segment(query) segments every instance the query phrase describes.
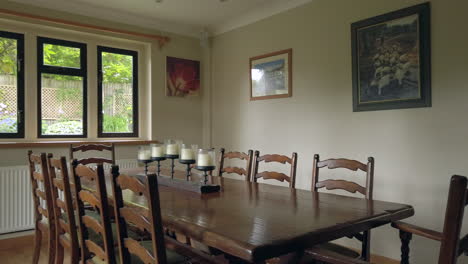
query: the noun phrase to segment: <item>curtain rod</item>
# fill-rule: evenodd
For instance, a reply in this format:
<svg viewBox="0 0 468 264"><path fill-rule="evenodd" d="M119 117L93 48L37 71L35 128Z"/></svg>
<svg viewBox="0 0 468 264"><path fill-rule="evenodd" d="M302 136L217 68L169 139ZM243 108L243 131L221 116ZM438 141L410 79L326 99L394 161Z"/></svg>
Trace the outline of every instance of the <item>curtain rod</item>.
<svg viewBox="0 0 468 264"><path fill-rule="evenodd" d="M97 30L109 32L113 33L117 33L134 36L147 38L157 40L159 43L159 47L162 48L165 44L169 42L170 38L166 36L155 35L151 34L140 33L124 30L106 27L94 25L87 24L78 22L74 22L56 18L52 18L36 15L19 12L6 9L0 8L0 13L27 18L44 21L67 25Z"/></svg>

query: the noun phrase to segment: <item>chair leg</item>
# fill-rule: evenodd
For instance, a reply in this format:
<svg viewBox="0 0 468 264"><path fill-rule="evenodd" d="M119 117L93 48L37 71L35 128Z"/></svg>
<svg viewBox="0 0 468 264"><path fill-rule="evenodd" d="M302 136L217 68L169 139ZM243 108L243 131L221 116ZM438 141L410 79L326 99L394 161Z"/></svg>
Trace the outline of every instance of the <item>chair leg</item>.
<svg viewBox="0 0 468 264"><path fill-rule="evenodd" d="M56 245L57 243L56 252L56 264L63 264L64 258L64 248L61 243L60 243L57 238Z"/></svg>
<svg viewBox="0 0 468 264"><path fill-rule="evenodd" d="M50 264L54 264L55 262L56 249L55 236L54 230L50 230L49 228L49 233L48 250L49 259L48 263Z"/></svg>
<svg viewBox="0 0 468 264"><path fill-rule="evenodd" d="M34 264L38 264L39 260L41 247L42 237L42 232L38 229L40 228L36 227L35 234L35 239L34 248L33 259L32 263Z"/></svg>
<svg viewBox="0 0 468 264"><path fill-rule="evenodd" d="M363 239L362 244L361 259L362 259L366 261L370 261L370 233L369 231L365 231L364 233L363 231Z"/></svg>
<svg viewBox="0 0 468 264"><path fill-rule="evenodd" d="M401 264L409 264L409 251L410 251L409 247L409 243L412 238L412 234L401 230L399 232L401 243Z"/></svg>

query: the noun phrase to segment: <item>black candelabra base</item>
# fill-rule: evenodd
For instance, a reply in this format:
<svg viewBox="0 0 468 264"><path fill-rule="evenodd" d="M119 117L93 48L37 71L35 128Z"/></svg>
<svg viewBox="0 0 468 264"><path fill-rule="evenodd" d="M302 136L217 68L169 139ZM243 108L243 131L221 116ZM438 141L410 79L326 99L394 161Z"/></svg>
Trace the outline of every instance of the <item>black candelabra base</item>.
<svg viewBox="0 0 468 264"><path fill-rule="evenodd" d="M144 163L144 171L145 169L144 174L147 175L148 173L148 164L154 161L150 159L148 160L144 160L138 159L138 162L143 163Z"/></svg>
<svg viewBox="0 0 468 264"><path fill-rule="evenodd" d="M177 154L173 155L171 154L167 154L165 156L167 159L171 159L171 178L174 178L174 168L175 170L174 160L179 158L179 155Z"/></svg>
<svg viewBox="0 0 468 264"><path fill-rule="evenodd" d="M167 159L165 158L167 157L152 157L152 160L157 162L157 166L156 170L157 176L160 176L161 167L160 162Z"/></svg>
<svg viewBox="0 0 468 264"><path fill-rule="evenodd" d="M185 164L187 166L186 171L186 180L189 181L191 176L191 168L192 164L195 164L196 162L196 160L185 160L181 159L178 161L182 164Z"/></svg>

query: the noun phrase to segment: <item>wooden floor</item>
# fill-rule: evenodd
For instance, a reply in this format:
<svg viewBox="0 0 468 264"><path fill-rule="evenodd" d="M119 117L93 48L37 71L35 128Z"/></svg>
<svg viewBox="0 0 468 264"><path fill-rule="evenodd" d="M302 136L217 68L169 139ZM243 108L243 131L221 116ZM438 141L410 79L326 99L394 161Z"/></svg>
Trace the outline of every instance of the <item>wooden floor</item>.
<svg viewBox="0 0 468 264"><path fill-rule="evenodd" d="M3 239L0 240L0 262L3 264L16 264L31 263L34 245L34 239L33 235L28 235L19 237ZM379 264L398 264L399 262L385 257L373 256L372 259L372 263ZM40 262L40 264L47 264L47 242L44 242L42 248ZM65 263L69 263L67 258L65 258Z"/></svg>

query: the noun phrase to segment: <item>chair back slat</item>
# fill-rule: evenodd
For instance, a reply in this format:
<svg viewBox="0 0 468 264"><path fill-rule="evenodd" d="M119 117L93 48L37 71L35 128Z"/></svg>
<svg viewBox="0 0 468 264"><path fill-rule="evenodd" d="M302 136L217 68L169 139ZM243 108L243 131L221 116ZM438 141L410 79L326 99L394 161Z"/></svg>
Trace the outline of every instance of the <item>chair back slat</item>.
<svg viewBox="0 0 468 264"><path fill-rule="evenodd" d="M135 255L143 261L143 263L154 263L154 259L151 253L146 250L140 243L135 240L130 238L126 238L124 241L125 246L131 254Z"/></svg>
<svg viewBox="0 0 468 264"><path fill-rule="evenodd" d="M234 173L240 175L247 176L248 178L248 173L244 168L234 167L226 167L222 169L223 174L224 173Z"/></svg>
<svg viewBox="0 0 468 264"><path fill-rule="evenodd" d="M85 203L87 203L97 209L101 210L101 200L94 194L90 191L86 190L81 190L78 195L81 201L82 201Z"/></svg>
<svg viewBox="0 0 468 264"><path fill-rule="evenodd" d="M292 158L291 158L287 156L275 154L266 154L268 155L264 155L257 158L257 161L263 161L267 163L272 162L276 162L280 163L285 164L287 163L292 164Z"/></svg>
<svg viewBox="0 0 468 264"><path fill-rule="evenodd" d="M355 193L358 192L364 195L366 195L366 188L354 182L347 181L343 180L325 180L317 183L316 185L316 189L325 188L328 190L333 190L338 189L347 191L351 193Z"/></svg>
<svg viewBox="0 0 468 264"><path fill-rule="evenodd" d="M85 178L90 181L94 181L98 179L97 178L96 170L92 168L85 166L76 166L74 169L76 174L81 175L78 177L82 178L81 177ZM79 164L77 160L75 164Z"/></svg>
<svg viewBox="0 0 468 264"><path fill-rule="evenodd" d="M459 255L459 249L462 249L461 244L464 248L468 244L466 237L460 241L460 236L467 196L467 187L468 179L462 176L454 175L451 179L448 199L443 232L443 238L441 244L439 256L439 264L455 264Z"/></svg>
<svg viewBox="0 0 468 264"><path fill-rule="evenodd" d="M103 164L98 164L95 170L81 164L75 159L72 163L72 170L75 184L74 185L77 196L77 207L79 224L78 224L80 232L79 236L81 244L81 260L86 263L96 256L107 263L114 264L116 263L113 238L112 236L111 221L109 212L109 208ZM99 210L95 210L99 215L99 221L85 214L84 203L88 203ZM103 247L90 240L88 230L91 229L102 237ZM96 181L96 190L92 191L84 188L89 181Z"/></svg>
<svg viewBox="0 0 468 264"><path fill-rule="evenodd" d="M43 182L44 180L43 174L39 172L34 171L33 173L33 177L35 180Z"/></svg>
<svg viewBox="0 0 468 264"><path fill-rule="evenodd" d="M146 185L139 179L137 178L122 174L121 176L116 179L119 185L122 190L130 190L135 193L141 196L141 195L145 194L145 197L148 197Z"/></svg>
<svg viewBox="0 0 468 264"><path fill-rule="evenodd" d="M270 179L274 179L279 181L281 182L285 182L283 181L289 182L291 181L290 177L283 173L267 171L266 171L259 173L255 176L258 180L258 178L262 178L266 180Z"/></svg>
<svg viewBox="0 0 468 264"><path fill-rule="evenodd" d="M85 144L77 146L72 146L71 149L73 152L77 152L79 151L83 152L92 151L102 151L106 150L109 151L113 151L113 147L112 145L96 144Z"/></svg>
<svg viewBox="0 0 468 264"><path fill-rule="evenodd" d="M275 154L268 154L261 156L259 151L255 151L253 165L253 174L252 178L255 183L259 178L268 179L274 179L282 182L285 181L289 182L289 188L295 188L296 175L297 161L297 153L293 152L291 158L287 156ZM267 163L274 162L284 164L290 164L290 174L289 176L283 173L269 171L265 171L259 172L259 166L261 161Z"/></svg>
<svg viewBox="0 0 468 264"><path fill-rule="evenodd" d="M120 213L120 216L124 219L127 224L132 224L136 227L142 231L147 231L149 234L151 231L151 224L148 219L148 217L149 213L142 211L146 211L146 209L142 209L136 210L133 208L127 207L123 207L119 209Z"/></svg>
<svg viewBox="0 0 468 264"><path fill-rule="evenodd" d="M359 169L362 171L367 171L367 165L355 160L343 159L330 159L322 161L321 161L317 163L317 167L320 168L327 167L328 169L345 168L351 170L356 171Z"/></svg>
<svg viewBox="0 0 468 264"><path fill-rule="evenodd" d="M130 252L138 257L145 263L167 264L165 245L165 237L162 226L162 222L160 208L159 194L156 175L147 175L142 180L119 173L119 166L112 166L112 181L114 201L114 207L116 218L119 247L119 254L122 263L130 263ZM127 229L127 225L130 223L142 230L146 230L151 234L152 242L152 253L142 249L140 244L136 241L129 240ZM141 196L147 200L148 208L147 210L140 208L137 210L124 204L122 190L130 191L137 195Z"/></svg>
<svg viewBox="0 0 468 264"><path fill-rule="evenodd" d="M115 148L114 144L104 145L106 144L83 144L75 146L72 143L70 146L70 159L75 160L74 153L79 152L98 151L102 152L106 151L111 153L110 154L111 158L92 157L88 158L79 159L78 164L88 165L91 164L101 164L105 163L110 164L115 164Z"/></svg>
<svg viewBox="0 0 468 264"><path fill-rule="evenodd" d="M85 244L89 251L90 252L102 260L105 261L107 260L107 256L104 250L94 242L91 240L87 240L86 239Z"/></svg>
<svg viewBox="0 0 468 264"><path fill-rule="evenodd" d="M109 159L104 158L100 158L92 157L93 158L88 158L80 159L79 158L78 163L83 165L96 164L103 163L112 164L113 161Z"/></svg>
<svg viewBox="0 0 468 264"><path fill-rule="evenodd" d="M237 174L241 176L244 176L246 181L251 181L251 173L253 157L253 151L249 149L247 153L235 151L233 152L226 152L224 148L220 149L218 172L218 176L222 177L224 173L232 173ZM233 160L231 159L236 159L247 162L245 168L241 168L233 166L225 166L226 159Z"/></svg>

